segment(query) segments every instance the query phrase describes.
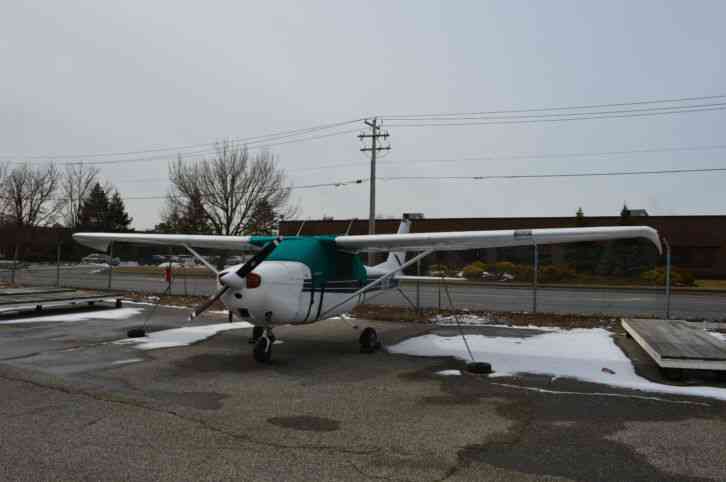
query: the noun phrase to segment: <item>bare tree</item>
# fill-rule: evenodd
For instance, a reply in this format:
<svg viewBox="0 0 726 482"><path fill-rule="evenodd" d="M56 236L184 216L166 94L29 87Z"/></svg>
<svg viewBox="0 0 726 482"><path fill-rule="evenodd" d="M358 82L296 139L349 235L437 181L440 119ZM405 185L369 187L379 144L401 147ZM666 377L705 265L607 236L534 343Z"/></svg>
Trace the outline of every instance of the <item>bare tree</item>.
<svg viewBox="0 0 726 482"><path fill-rule="evenodd" d="M61 200L56 199L59 189L61 175L53 163L33 168L29 163L24 163L10 170L3 181L3 191L5 195L7 204L7 214L11 222L20 227L26 226L31 227L47 224L54 222L63 205Z"/></svg>
<svg viewBox="0 0 726 482"><path fill-rule="evenodd" d="M201 195L201 208L215 234L234 235L245 233L253 226L253 216L262 204L280 216L288 216L296 209L290 205L290 190L285 172L277 166L274 157L268 152L264 151L257 154L254 159L250 159L248 150L234 145L228 142L217 144L215 159L187 163L180 158L170 166L170 179L172 187L168 195L167 210L173 213L176 205L182 210L191 204L195 197Z"/></svg>
<svg viewBox="0 0 726 482"><path fill-rule="evenodd" d="M68 164L62 179L61 188L65 202L64 204L63 215L66 226L74 229L78 228L81 222L80 215L84 200L87 198L93 187L96 184L99 172L98 168L80 163L80 164Z"/></svg>

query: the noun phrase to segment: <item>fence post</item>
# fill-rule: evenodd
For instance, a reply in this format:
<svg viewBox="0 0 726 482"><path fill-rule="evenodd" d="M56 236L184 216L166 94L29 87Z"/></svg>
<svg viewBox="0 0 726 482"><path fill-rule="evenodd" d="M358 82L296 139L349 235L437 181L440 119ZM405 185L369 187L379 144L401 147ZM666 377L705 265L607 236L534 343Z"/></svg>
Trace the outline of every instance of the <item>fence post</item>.
<svg viewBox="0 0 726 482"><path fill-rule="evenodd" d="M12 268L11 273L11 284L15 286L16 278L17 263L18 253L18 245L16 242L14 253Z"/></svg>
<svg viewBox="0 0 726 482"><path fill-rule="evenodd" d="M107 289L111 290L112 284L112 279L113 263L112 265L113 257L113 241L109 246L109 251L108 268L109 266L108 275L108 284Z"/></svg>
<svg viewBox="0 0 726 482"><path fill-rule="evenodd" d="M443 278L439 280L438 287L438 312L441 312L441 289L443 282Z"/></svg>
<svg viewBox="0 0 726 482"><path fill-rule="evenodd" d="M533 313L537 313L537 298L538 276L538 269L539 265L538 252L538 246L535 240L533 245L534 251L534 259L533 282Z"/></svg>
<svg viewBox="0 0 726 482"><path fill-rule="evenodd" d="M671 299L671 249L669 244L665 238L663 238L666 250L666 320L670 319Z"/></svg>
<svg viewBox="0 0 726 482"><path fill-rule="evenodd" d="M184 289L184 295L188 297L187 282L187 271L188 267L186 264L182 266L181 270L183 279Z"/></svg>
<svg viewBox="0 0 726 482"><path fill-rule="evenodd" d="M420 279L417 279L416 284L416 310L417 314L421 312L420 301ZM417 261L417 276L420 277L420 261L421 260Z"/></svg>
<svg viewBox="0 0 726 482"><path fill-rule="evenodd" d="M57 245L57 252L56 267L57 265L56 274L56 286L59 287L61 286L60 271L61 248L61 244L59 242Z"/></svg>

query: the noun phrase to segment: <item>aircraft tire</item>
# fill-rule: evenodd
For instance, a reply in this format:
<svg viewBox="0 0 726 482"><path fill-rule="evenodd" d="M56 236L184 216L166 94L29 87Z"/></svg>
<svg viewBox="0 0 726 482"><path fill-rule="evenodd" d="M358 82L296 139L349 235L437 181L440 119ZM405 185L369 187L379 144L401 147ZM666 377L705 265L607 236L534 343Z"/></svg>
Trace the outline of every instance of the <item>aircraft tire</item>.
<svg viewBox="0 0 726 482"><path fill-rule="evenodd" d="M362 332L359 338L360 347L361 353L372 353L380 348L381 344L378 338L377 332L372 327L366 327Z"/></svg>
<svg viewBox="0 0 726 482"><path fill-rule="evenodd" d="M262 363L267 363L271 360L272 340L265 336L261 336L256 342L253 352L254 358L257 362Z"/></svg>
<svg viewBox="0 0 726 482"><path fill-rule="evenodd" d="M490 363L484 362L469 362L466 367L467 371L477 374L488 374L492 373L492 368Z"/></svg>
<svg viewBox="0 0 726 482"><path fill-rule="evenodd" d="M146 332L144 328L140 328L136 327L138 328L133 328L128 330L126 335L130 338L135 338L144 337L146 336Z"/></svg>

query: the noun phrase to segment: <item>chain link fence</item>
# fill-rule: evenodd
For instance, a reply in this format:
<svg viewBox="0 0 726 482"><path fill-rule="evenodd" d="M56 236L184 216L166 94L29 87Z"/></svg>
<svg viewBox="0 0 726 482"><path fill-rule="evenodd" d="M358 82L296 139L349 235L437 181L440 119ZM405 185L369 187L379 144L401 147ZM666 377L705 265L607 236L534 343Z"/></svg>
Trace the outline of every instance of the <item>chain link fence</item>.
<svg viewBox="0 0 726 482"><path fill-rule="evenodd" d="M451 308L447 293L457 309L575 314L600 314L608 316L652 316L663 318L709 319L720 320L726 317L726 292L699 287L694 276L687 270L671 262L670 249L664 242L665 252L660 256L653 246L644 241L625 240L605 243L584 243L522 247L434 253L407 269L405 274L419 279L402 278L400 289L367 296L371 303L412 307L418 310ZM79 288L138 292L157 295L168 291L172 295L209 296L216 290L215 275L184 252L155 247L115 246L108 257L88 250L67 238L18 238L17 243L5 243L0 260L0 283L7 285ZM243 257L228 258L228 265L243 262ZM215 265L214 253L206 253Z"/></svg>

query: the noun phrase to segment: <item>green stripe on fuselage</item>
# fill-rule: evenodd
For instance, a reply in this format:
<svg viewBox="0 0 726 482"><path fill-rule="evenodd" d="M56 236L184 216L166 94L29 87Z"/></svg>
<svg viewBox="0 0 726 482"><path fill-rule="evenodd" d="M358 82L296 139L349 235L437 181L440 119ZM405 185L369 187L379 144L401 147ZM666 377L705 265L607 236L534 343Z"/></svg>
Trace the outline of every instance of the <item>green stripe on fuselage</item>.
<svg viewBox="0 0 726 482"><path fill-rule="evenodd" d="M285 237L265 261L294 261L302 263L308 266L312 273L313 287L319 289L331 281L340 280L356 280L363 286L367 281L366 269L358 255L340 251L335 243L335 236L309 236L304 237ZM251 244L261 247L275 239L275 236L252 236Z"/></svg>

